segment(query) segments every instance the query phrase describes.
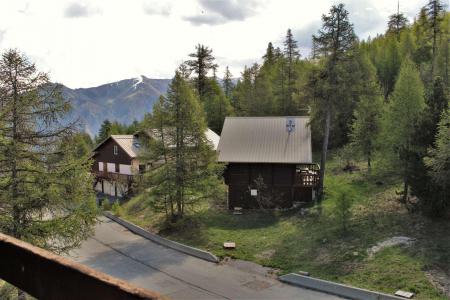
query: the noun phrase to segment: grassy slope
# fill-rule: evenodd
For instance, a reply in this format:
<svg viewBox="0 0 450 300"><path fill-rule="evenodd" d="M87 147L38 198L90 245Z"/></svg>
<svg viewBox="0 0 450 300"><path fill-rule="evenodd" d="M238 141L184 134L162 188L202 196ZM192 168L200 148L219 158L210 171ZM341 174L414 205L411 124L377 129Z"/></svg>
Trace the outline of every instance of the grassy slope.
<svg viewBox="0 0 450 300"><path fill-rule="evenodd" d="M391 293L398 289L417 292L417 299L446 299L432 285L426 277L424 270L437 267L449 272L450 264L450 221L431 222L419 215L409 214L398 202L395 190L400 188L399 182L394 179L383 179L383 185L374 184L378 179L366 177L365 172L356 172L352 174L340 172L336 162L332 161L329 165L330 170L326 179L326 190L331 191L342 185L348 185L355 193L355 201L352 209L353 215L349 232L343 236L338 220L333 215L335 200L331 194L322 204L322 213L319 217L315 209L306 217L299 216L298 212L247 212L242 215L233 215L226 211L204 204L190 212L190 217L170 229L163 225L163 215L154 213L146 206L144 197L138 196L123 205L123 216L133 222L167 237L193 246L208 250L219 256L228 256L251 261L280 269L282 273L294 272L301 270L310 272L313 276L345 283L360 287ZM367 249L380 241L396 235L404 235L418 239L412 248L392 247L379 252L373 259L367 259ZM236 242L237 248L231 251L222 250L222 243L227 240Z"/></svg>

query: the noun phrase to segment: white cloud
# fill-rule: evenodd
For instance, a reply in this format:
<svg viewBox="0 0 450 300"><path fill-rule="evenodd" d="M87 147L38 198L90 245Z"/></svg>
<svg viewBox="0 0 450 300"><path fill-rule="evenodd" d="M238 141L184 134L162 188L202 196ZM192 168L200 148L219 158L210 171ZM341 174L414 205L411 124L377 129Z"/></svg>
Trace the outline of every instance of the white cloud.
<svg viewBox="0 0 450 300"><path fill-rule="evenodd" d="M246 1L238 0L165 0L94 0L78 2L74 0L35 0L16 0L12 1L0 1L0 30L8 29L6 34L0 34L0 51L14 46L28 54L42 70L49 71L53 80L61 82L71 87L85 87L142 75L155 78L171 78L179 63L188 58L198 42L211 47L220 65L219 73L220 77L225 66L229 65L233 74L238 76L245 65L260 61L269 41L280 47L288 27L292 29L303 51L307 51L311 36L320 25L320 16L327 12L334 1L320 0L313 1L283 0ZM350 20L355 23L355 30L364 37L384 31L387 17L396 11L396 4L390 0L346 0L350 14ZM425 0L411 0L402 4L401 10L407 12L410 19Z"/></svg>

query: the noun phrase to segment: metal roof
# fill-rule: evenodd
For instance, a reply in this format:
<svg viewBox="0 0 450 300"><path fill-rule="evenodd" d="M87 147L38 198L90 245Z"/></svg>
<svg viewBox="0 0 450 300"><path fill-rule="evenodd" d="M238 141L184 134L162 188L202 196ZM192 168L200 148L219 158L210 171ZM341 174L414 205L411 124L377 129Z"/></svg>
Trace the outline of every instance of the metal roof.
<svg viewBox="0 0 450 300"><path fill-rule="evenodd" d="M136 145L140 145L138 139L133 135L111 135L111 138L116 141L117 144L132 158L134 158L138 156L139 146L137 148Z"/></svg>
<svg viewBox="0 0 450 300"><path fill-rule="evenodd" d="M309 117L290 116L288 117L226 117L218 146L219 156L218 161L223 162L274 163L312 163L311 133L308 125L309 121ZM289 119L292 124L290 132L287 130Z"/></svg>

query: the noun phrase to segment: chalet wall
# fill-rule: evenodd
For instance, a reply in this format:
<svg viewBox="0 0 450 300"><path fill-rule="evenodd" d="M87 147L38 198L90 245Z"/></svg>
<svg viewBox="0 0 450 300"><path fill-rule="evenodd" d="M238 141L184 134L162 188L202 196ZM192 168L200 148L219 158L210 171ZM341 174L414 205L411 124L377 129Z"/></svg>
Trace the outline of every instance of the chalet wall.
<svg viewBox="0 0 450 300"><path fill-rule="evenodd" d="M93 158L94 162L93 166L94 170L98 170L99 166L98 162L105 162L128 165L131 165L133 160L133 159L111 138L107 141L96 150L96 153ZM113 149L116 144L118 149L118 154L114 155Z"/></svg>
<svg viewBox="0 0 450 300"><path fill-rule="evenodd" d="M235 207L252 208L260 208L255 196L251 196L250 189L256 189L255 181L260 175L263 180L265 187L264 196L272 198L273 207L291 207L293 202L300 201L307 202L312 200L312 187L301 187L295 184L296 165L294 164L246 163L229 163L225 172L225 182L228 186L229 209Z"/></svg>

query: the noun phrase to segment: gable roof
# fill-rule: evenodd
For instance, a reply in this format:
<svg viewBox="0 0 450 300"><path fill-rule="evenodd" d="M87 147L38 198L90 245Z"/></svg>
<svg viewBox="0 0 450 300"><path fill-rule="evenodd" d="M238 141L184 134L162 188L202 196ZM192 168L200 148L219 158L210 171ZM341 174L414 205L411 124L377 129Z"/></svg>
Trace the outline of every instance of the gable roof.
<svg viewBox="0 0 450 300"><path fill-rule="evenodd" d="M111 139L115 141L122 149L124 151L132 158L136 158L138 155L139 148L135 145L140 143L139 142L136 136L132 135L111 135L96 146L93 151L92 155L95 155L95 151L102 146L106 142Z"/></svg>
<svg viewBox="0 0 450 300"><path fill-rule="evenodd" d="M140 144L139 143L139 142L135 135L111 135L111 137L131 158L135 158L138 156L139 148L135 146Z"/></svg>
<svg viewBox="0 0 450 300"><path fill-rule="evenodd" d="M95 151L103 145L107 140L112 139L132 158L138 157L139 153L139 147L135 146L140 144L137 134L132 135L112 135L104 140L94 148L92 155L95 155ZM214 150L217 150L218 144L219 144L220 136L215 133L211 129L207 128L205 132L206 138L210 143ZM148 135L154 139L157 135L154 129L150 129L143 131Z"/></svg>
<svg viewBox="0 0 450 300"><path fill-rule="evenodd" d="M308 125L309 121L309 117L304 117L295 116L291 117L226 117L218 146L219 155L218 162L263 163L312 163L311 133ZM287 122L289 118L296 127L289 133L287 129Z"/></svg>

